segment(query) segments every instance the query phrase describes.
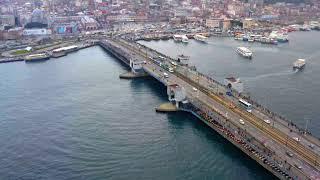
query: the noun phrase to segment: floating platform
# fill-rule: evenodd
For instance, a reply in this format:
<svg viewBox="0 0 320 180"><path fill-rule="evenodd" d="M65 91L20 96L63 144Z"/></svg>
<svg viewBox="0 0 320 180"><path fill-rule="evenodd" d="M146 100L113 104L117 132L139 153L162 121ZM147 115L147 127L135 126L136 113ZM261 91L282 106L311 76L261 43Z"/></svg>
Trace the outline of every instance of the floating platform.
<svg viewBox="0 0 320 180"><path fill-rule="evenodd" d="M131 79L143 77L147 77L149 75L145 73L141 74L136 74L130 71L131 72L127 72L119 75L119 78L122 79Z"/></svg>
<svg viewBox="0 0 320 180"><path fill-rule="evenodd" d="M178 111L178 108L173 104L169 102L170 103L165 103L160 105L160 106L155 108L156 112L174 112Z"/></svg>

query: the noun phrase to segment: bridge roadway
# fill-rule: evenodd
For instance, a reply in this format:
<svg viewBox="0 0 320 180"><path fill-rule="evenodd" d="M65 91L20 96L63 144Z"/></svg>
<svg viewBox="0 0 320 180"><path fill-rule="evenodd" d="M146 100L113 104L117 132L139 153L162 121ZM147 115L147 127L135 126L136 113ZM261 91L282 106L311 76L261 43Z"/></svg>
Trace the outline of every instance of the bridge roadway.
<svg viewBox="0 0 320 180"><path fill-rule="evenodd" d="M262 120L261 113L256 111L251 114L237 107L235 102L226 97L220 96L213 92L209 88L205 87L206 83L202 83L201 77L194 78L179 72L170 73L156 64L153 60L149 58L151 54L150 52L144 52L133 44L129 44L125 42L115 41L110 41L119 47L122 46L124 51L130 54L136 58L146 60L147 63L143 67L147 72L152 72L152 75L166 84L178 84L183 87L188 98L198 101L213 111L226 115L224 116L231 121L225 123L231 123L237 126L242 130L251 135L264 144L266 148L272 152L268 158L272 159L276 159L280 167L289 171L292 175L296 175L300 179L319 179L320 177L318 162L319 150L317 144L315 150L304 145L311 142L301 136L301 142L296 141L286 134L281 128L277 128L279 125L275 122L271 124L277 124L272 126L267 124ZM240 118L245 121L245 125L240 125L239 120ZM169 74L169 78L165 78L163 75L164 71ZM295 155L290 158L287 154L287 152L291 152ZM199 91L193 91L195 86Z"/></svg>

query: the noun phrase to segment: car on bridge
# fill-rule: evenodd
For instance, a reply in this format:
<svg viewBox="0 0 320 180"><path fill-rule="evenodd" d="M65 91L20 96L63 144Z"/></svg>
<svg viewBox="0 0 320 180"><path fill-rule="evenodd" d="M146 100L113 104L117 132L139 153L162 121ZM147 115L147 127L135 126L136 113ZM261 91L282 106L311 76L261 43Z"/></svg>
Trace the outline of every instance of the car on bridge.
<svg viewBox="0 0 320 180"><path fill-rule="evenodd" d="M269 121L271 120L266 119L263 121L268 124L272 123Z"/></svg>

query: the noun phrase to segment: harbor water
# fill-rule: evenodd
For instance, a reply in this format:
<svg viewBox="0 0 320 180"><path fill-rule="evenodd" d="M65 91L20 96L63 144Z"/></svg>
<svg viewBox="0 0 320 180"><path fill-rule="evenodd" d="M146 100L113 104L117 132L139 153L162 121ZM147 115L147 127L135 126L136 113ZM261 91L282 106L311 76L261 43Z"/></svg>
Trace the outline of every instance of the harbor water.
<svg viewBox="0 0 320 180"><path fill-rule="evenodd" d="M187 113L159 114L153 109L167 100L165 87L151 77L133 80L120 80L119 75L127 70L122 64L98 47L92 47L60 58L42 62L32 63L17 62L0 65L0 74L2 78L0 82L0 144L0 179L160 179L239 179L273 179L276 178L196 118ZM319 136L320 123L317 119L319 103L316 99L320 89L319 77L320 53L317 48L320 44L316 39L320 34L315 32L290 34L290 43L277 46L250 44L246 44L226 38L211 38L207 45L192 40L186 45L165 41L140 42L172 56L183 53L191 56L191 61L200 71L220 80L229 75L239 76L244 82L246 89L250 95L270 108L299 124L303 125L307 117L311 119L309 126L312 133ZM235 46L248 45L255 52L252 61L240 57L234 52ZM307 58L307 65L302 72L292 72L292 63L298 58Z"/></svg>
<svg viewBox="0 0 320 180"><path fill-rule="evenodd" d="M320 75L320 31L311 31L309 32L297 32L289 34L290 42L277 45L271 45L249 42L237 41L231 38L221 38L213 37L209 39L207 44L190 39L188 44L176 43L172 40L166 41L140 41L140 43L155 49L172 57L177 57L178 53L190 56L190 63L196 66L199 71L212 77L222 82L227 77L232 76L240 78L244 85L244 90L255 100L269 109L287 118L302 128L305 128L306 122L308 121L307 129L320 138L320 114L319 109L320 103L319 99L320 91L320 83L319 79ZM254 52L252 60L246 59L237 54L235 50L240 46L247 47ZM306 59L306 67L300 71L293 70L293 63L299 58Z"/></svg>

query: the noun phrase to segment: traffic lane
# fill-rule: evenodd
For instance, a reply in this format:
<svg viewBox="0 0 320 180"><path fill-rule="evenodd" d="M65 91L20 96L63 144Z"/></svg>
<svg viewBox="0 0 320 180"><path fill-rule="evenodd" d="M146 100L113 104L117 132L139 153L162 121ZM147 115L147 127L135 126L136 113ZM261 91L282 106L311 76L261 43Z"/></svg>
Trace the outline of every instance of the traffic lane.
<svg viewBox="0 0 320 180"><path fill-rule="evenodd" d="M301 160L298 157L296 153L294 157L290 158L286 155L287 149L287 147L283 146L284 145L278 143L271 139L268 139L268 144L271 150L273 150L278 156L279 157L283 157L282 161L286 161L289 164L300 166L305 170L303 171L311 172L315 169L307 165ZM248 121L245 121L246 132L252 135L256 138L261 142L265 137L265 135L261 132L259 132L255 126L250 124ZM223 113L228 113L228 119L229 117L231 122L232 120L234 124L240 124L239 119L240 117L235 114L231 113L229 115L229 111L222 111L224 110L217 108ZM206 103L211 104L212 106L213 102L208 99L205 94L201 97L203 95L191 91L187 93L194 93L193 97L194 96L203 100L201 101L206 101L208 100L211 101ZM217 103L213 105L217 107Z"/></svg>
<svg viewBox="0 0 320 180"><path fill-rule="evenodd" d="M176 80L173 80L174 83L176 83ZM159 68L160 73L161 72L161 68ZM167 70L166 72L168 73Z"/></svg>
<svg viewBox="0 0 320 180"><path fill-rule="evenodd" d="M274 147L271 149L275 149L277 150L273 150L279 154L283 156L281 157L286 157L286 149L282 147L277 143L272 140L270 141L269 139L268 144L269 142L270 147ZM157 70L155 71L158 71L158 74L161 75L161 73L165 72L170 74L169 78L166 79L172 83L176 83L179 84L179 80L180 81L180 79L174 76L167 71L156 65L153 65L153 68ZM288 158L284 160L286 161L294 166L295 164L299 166L303 166L303 170L314 171L308 167L310 166L304 165L306 164L302 162L298 159L296 158L292 158L288 159ZM258 136L257 128L253 126L246 125L247 127L246 131L253 132L256 136L254 137L258 137L262 138L265 136L263 135ZM203 100L207 100L208 99L207 95L198 92L196 92L196 94L197 97ZM233 120L234 120L233 123L238 123L240 122L236 120L240 118L241 117L231 117L231 116L235 116L231 114L230 115L232 121ZM193 89L193 86L190 85L190 88L186 88L186 89L190 94L195 93ZM220 105L215 102L215 106ZM229 111L225 111L225 113L229 113ZM185 85L189 85L187 82ZM205 96L201 98L200 96ZM184 82L180 82L181 83L183 83ZM270 145L271 142L272 145ZM191 89L192 86L192 91ZM219 107L222 108L224 107ZM289 162L292 161L291 163Z"/></svg>
<svg viewBox="0 0 320 180"><path fill-rule="evenodd" d="M223 113L227 113L228 111L229 116L234 116L230 119L234 119L236 120L235 123L240 117L240 116L231 112L228 110L224 110L223 111L224 107L221 107L220 103L217 104L215 101L213 102L209 100L211 100L211 98L207 97L208 96L202 93L197 93L197 97L199 96L200 99L202 99L202 101L210 101L210 102L206 102L209 104L213 104ZM285 155L286 151L288 151L289 148L272 140L272 143L275 145L271 146L275 148L271 148L276 152L279 152L277 151L282 150L282 155ZM253 127L251 129L253 133L253 135L258 135L257 129L259 131L253 124ZM192 94L191 87L193 86L189 85L192 86L189 88L184 88L187 90L189 89L189 94L191 92ZM294 162L297 164L303 164L300 162ZM188 84L183 85L186 86L188 86ZM264 135L261 136L264 137ZM289 160L288 160L289 162L291 161ZM297 155L296 157L298 157Z"/></svg>
<svg viewBox="0 0 320 180"><path fill-rule="evenodd" d="M169 77L168 80L174 82L172 83L177 83L177 79L172 78L174 79L172 80L173 79ZM159 73L164 71L162 70L161 70L160 66L159 69L157 68L159 71L158 73L161 74ZM171 75L173 74L170 74L170 73L166 71L168 73ZM255 130L256 130L256 128L252 129Z"/></svg>
<svg viewBox="0 0 320 180"><path fill-rule="evenodd" d="M304 145L304 146L317 153L320 153L320 149L319 145L317 148L311 148L311 146L315 146L310 141L300 134L296 132L290 131L290 128L282 123L277 121L271 117L259 111L254 108L254 111L251 113L260 119L262 120L260 121L270 120L273 122L269 123L275 126L274 127L285 133L293 139L298 138L299 138L300 142L298 142ZM220 85L210 81L206 78L202 76L199 76L193 73L191 73L192 79L196 82L200 82L198 83L208 88L209 89L211 89L210 86L217 86L218 88L217 88L219 92L223 92L225 95L226 90L225 88L220 86ZM238 99L235 97L230 96L226 96L230 101L236 104L238 104ZM219 87L220 87L221 87L220 90Z"/></svg>
<svg viewBox="0 0 320 180"><path fill-rule="evenodd" d="M269 140L269 145L273 151L277 152L276 154L280 157L286 157L286 151L281 145L277 143L272 140ZM265 137L261 132L257 132L257 129L252 125L249 122L245 121L248 123L245 123L244 127L246 127L246 132L249 133L251 132L251 136L253 133L254 137L256 137L261 142L264 137L265 139ZM194 92L191 90L188 92L187 92L189 96L197 97L202 99L202 101L209 99L206 97L200 97L202 96L200 93ZM290 159L282 159L282 161L286 161L289 163L287 164L292 164L294 167L294 164L302 164L298 159L294 158ZM231 122L232 120L234 124L240 124L239 121L239 117L237 117L232 114L228 114L228 116L230 119ZM206 102L211 104L213 103L211 102ZM219 111L223 113L223 111L221 110ZM189 94L193 94L194 95L189 95ZM244 129L242 128L241 128L242 130ZM306 168L305 168L306 170L308 169Z"/></svg>
<svg viewBox="0 0 320 180"><path fill-rule="evenodd" d="M291 131L290 128L274 121L275 120L271 120L270 126L271 125L283 132L284 132L291 138L297 141L297 143L299 143L303 145L316 153L320 153L320 149L318 145L314 145L312 141L311 143L310 140L306 139L306 137L302 134L295 131ZM258 115L259 115L265 119L269 119L265 114L261 113L261 112L254 109L254 111L253 112Z"/></svg>

